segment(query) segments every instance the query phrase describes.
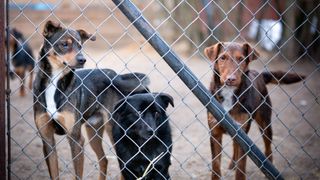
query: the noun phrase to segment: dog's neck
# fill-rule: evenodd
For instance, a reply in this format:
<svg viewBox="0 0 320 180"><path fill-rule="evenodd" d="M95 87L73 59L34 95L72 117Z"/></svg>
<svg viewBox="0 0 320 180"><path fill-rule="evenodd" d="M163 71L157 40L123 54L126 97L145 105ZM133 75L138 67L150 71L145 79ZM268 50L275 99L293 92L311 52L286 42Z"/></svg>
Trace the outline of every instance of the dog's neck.
<svg viewBox="0 0 320 180"><path fill-rule="evenodd" d="M246 77L247 76L243 75L241 84L237 87L227 86L221 83L220 79L220 75L217 73L215 71L210 84L210 90L211 92L217 99L221 104L225 110L225 111L229 112L234 107L237 100L237 97L245 90L243 87ZM242 98L238 99L239 100Z"/></svg>
<svg viewBox="0 0 320 180"><path fill-rule="evenodd" d="M49 62L49 60L43 49L42 48L40 55L42 58L39 62L39 69L38 74L39 82L37 82L39 91L43 93L44 91L47 112L55 119L58 113L57 112L57 104L55 96L58 89L62 92L64 93L67 88L72 82L74 75L74 71L70 69L67 67L58 66Z"/></svg>
<svg viewBox="0 0 320 180"><path fill-rule="evenodd" d="M63 76L61 70L62 69L54 69L51 74L50 78L48 82L48 86L45 92L45 96L47 108L47 112L55 119L57 119L56 114L57 116L57 107L56 102L54 97L57 89L58 87L58 82Z"/></svg>

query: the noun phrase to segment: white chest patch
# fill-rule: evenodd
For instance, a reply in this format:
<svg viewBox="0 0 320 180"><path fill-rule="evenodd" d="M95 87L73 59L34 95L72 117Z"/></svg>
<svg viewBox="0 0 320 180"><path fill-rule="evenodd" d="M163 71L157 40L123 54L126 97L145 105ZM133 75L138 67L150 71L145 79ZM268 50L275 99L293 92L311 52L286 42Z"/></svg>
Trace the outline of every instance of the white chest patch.
<svg viewBox="0 0 320 180"><path fill-rule="evenodd" d="M58 116L57 110L56 101L55 103L54 97L57 87L58 80L59 80L62 75L59 70L59 72L53 72L51 78L50 82L45 92L46 103L47 107L47 111L51 117L52 116L55 119L57 119L57 114Z"/></svg>
<svg viewBox="0 0 320 180"><path fill-rule="evenodd" d="M236 88L234 87L233 87L226 86L221 89L221 95L223 98L223 100L222 105L225 110L225 111L229 112L232 108L234 104L233 99L234 92Z"/></svg>

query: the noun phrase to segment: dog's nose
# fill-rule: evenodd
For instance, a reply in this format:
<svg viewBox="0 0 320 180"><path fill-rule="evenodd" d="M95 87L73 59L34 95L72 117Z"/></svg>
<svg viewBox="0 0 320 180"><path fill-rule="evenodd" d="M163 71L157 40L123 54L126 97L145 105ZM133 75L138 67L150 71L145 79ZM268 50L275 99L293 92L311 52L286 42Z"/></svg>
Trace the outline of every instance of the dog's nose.
<svg viewBox="0 0 320 180"><path fill-rule="evenodd" d="M83 55L78 55L76 58L77 62L82 65L86 62L86 60Z"/></svg>
<svg viewBox="0 0 320 180"><path fill-rule="evenodd" d="M236 77L233 75L231 75L227 77L226 84L229 85L233 85L236 80Z"/></svg>

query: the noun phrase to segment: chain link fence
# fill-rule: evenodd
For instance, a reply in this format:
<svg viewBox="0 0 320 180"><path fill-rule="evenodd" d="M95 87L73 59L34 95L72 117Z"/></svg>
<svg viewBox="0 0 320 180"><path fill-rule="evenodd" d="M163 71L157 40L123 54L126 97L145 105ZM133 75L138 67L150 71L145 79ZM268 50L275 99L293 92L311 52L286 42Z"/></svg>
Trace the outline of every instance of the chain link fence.
<svg viewBox="0 0 320 180"><path fill-rule="evenodd" d="M33 101L35 93L29 88L29 79L37 79L41 57L39 52L45 41L43 34L44 26L49 20L59 23L63 28L82 29L96 37L96 41L86 41L81 51L86 60L84 69L94 69L111 68L119 74L138 72L146 74L150 79L149 88L151 92L167 93L174 98L174 107L168 106L167 113L172 132L172 143L171 164L169 171L171 179L210 179L212 172L212 160L210 146L210 132L207 119L207 109L179 77L179 73L173 72L163 59L144 38L135 27L112 1L94 0L89 1L81 0L56 1L50 0L31 1L25 0L7 0L7 7L7 69L7 87L10 92L7 96L7 115L8 158L7 163L9 179L50 179L48 168L42 150L42 140L34 120ZM259 72L280 70L289 73L303 74L307 77L301 82L289 85L272 84L268 86L268 95L272 103L272 116L271 121L273 131L272 146L273 164L285 179L320 179L319 127L318 122L320 108L319 104L320 84L315 80L319 77L320 13L320 1L294 0L279 1L275 0L260 1L210 0L193 1L189 0L134 0L133 2L156 31L166 42L170 49L180 57L185 65L208 88L214 73L214 66L204 53L205 48L219 42L248 42L260 55L259 59L251 63L249 68ZM72 156L67 136L55 135L60 179L69 179L75 176ZM83 145L84 163L83 179L98 179L100 171L99 164L102 159L98 159L90 146L91 139L83 126L82 129L85 140ZM108 170L106 175L108 179L120 179L122 170L119 166L117 156L111 138L105 132L103 136L97 135L102 141L103 150L108 161ZM234 153L232 149L234 136L225 135L222 142L221 179L234 179L236 167L231 170L227 169ZM264 150L263 137L254 121L247 136L263 151ZM246 177L250 179L267 178L251 160L247 160ZM17 68L13 62L21 52L34 61L34 68ZM25 37L19 38L12 33L13 28ZM24 48L12 52L13 43ZM106 112L112 114L112 109L105 109ZM25 48L27 43L32 51ZM105 118L106 122L113 121Z"/></svg>

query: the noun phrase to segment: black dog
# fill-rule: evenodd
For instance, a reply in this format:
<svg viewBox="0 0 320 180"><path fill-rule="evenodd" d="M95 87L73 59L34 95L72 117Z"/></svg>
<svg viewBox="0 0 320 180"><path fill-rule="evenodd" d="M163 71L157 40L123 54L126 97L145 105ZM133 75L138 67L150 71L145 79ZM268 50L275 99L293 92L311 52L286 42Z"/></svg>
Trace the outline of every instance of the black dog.
<svg viewBox="0 0 320 180"><path fill-rule="evenodd" d="M19 76L20 80L23 84L20 88L20 96L24 96L25 92L24 85L26 72L29 72L30 76L29 85L30 90L32 88L33 74L33 70L35 65L34 58L31 47L30 46L26 41L22 33L17 30L14 28L10 30L9 43L9 48L11 56L10 64L11 64L10 76L13 80L14 76L15 78L14 73L18 76Z"/></svg>
<svg viewBox="0 0 320 180"><path fill-rule="evenodd" d="M113 116L114 119L112 133L115 145L115 148L123 178L126 179L134 179L141 178L145 172L146 174L142 179L170 179L168 169L171 163L170 159L172 148L172 142L171 131L168 118L165 111L169 104L169 103L174 107L173 99L170 95L162 93L143 93L141 94L136 94L120 101L115 105ZM147 169L148 166L153 159L154 163Z"/></svg>

